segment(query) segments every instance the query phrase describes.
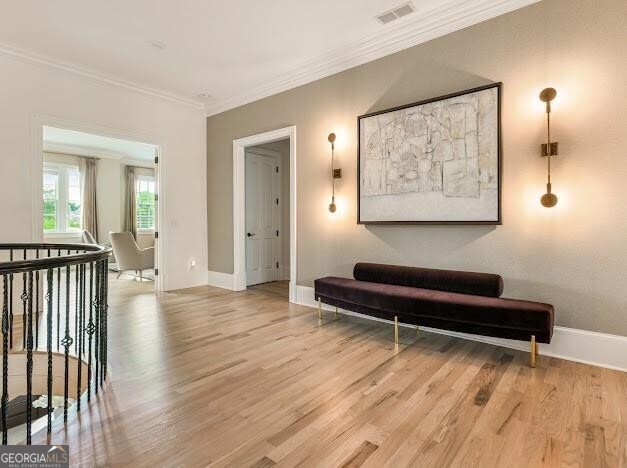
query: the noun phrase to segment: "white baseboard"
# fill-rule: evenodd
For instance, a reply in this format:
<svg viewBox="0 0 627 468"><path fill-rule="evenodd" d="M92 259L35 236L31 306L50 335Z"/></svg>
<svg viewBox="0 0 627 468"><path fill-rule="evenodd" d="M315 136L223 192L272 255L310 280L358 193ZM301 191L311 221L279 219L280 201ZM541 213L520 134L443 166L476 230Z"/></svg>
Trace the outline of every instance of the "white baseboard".
<svg viewBox="0 0 627 468"><path fill-rule="evenodd" d="M219 272L208 271L207 284L211 286L230 290L234 290L234 282L233 275Z"/></svg>
<svg viewBox="0 0 627 468"><path fill-rule="evenodd" d="M555 326L551 344L539 344L539 354L616 370L627 372L627 337L570 328ZM524 351L530 351L528 342L469 334L426 327L420 327L425 331L472 340ZM313 287L297 285L295 302L299 304L317 308ZM345 310L339 309L340 313L378 321L390 323L389 321ZM331 306L322 304L324 310L336 310ZM402 326L413 327L413 325L399 324Z"/></svg>

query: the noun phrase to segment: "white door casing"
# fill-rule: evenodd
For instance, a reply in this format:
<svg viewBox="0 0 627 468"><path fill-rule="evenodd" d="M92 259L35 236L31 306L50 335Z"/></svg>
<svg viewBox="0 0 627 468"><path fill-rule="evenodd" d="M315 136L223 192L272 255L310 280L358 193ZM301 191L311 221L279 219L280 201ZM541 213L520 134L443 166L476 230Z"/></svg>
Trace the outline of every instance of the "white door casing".
<svg viewBox="0 0 627 468"><path fill-rule="evenodd" d="M290 252L289 257L290 267L289 302L297 303L297 223L297 151L297 137L296 126L289 126L263 133L251 135L233 140L233 240L234 244L233 253L233 273L229 285L229 289L241 291L246 289L246 246L245 213L246 209L245 200L245 149L254 146L265 144L284 139L289 139L290 143L289 168L289 220Z"/></svg>
<svg viewBox="0 0 627 468"><path fill-rule="evenodd" d="M246 271L247 285L251 285L278 280L281 261L281 246L280 237L281 223L279 206L281 193L281 180L279 174L280 158L265 151L263 153L255 150L246 150Z"/></svg>

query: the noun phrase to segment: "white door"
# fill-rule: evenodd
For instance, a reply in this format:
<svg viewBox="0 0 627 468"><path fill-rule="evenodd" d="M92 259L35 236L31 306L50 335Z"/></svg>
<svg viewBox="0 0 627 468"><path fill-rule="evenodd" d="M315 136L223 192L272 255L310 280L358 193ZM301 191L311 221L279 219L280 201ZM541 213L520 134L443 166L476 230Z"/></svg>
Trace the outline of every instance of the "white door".
<svg viewBox="0 0 627 468"><path fill-rule="evenodd" d="M246 269L247 285L251 285L279 280L278 276L280 260L280 211L279 206L280 198L279 158L255 153L251 150L246 150L246 166L245 170L246 180Z"/></svg>

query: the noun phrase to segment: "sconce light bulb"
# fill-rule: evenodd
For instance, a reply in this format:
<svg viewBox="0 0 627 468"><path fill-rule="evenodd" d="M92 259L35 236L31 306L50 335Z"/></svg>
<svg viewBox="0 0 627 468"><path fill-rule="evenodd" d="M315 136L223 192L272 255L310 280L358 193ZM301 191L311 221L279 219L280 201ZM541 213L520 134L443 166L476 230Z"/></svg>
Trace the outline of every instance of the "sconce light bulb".
<svg viewBox="0 0 627 468"><path fill-rule="evenodd" d="M330 213L335 213L337 208L335 202L335 198L333 195L332 198L331 202L328 207Z"/></svg>
<svg viewBox="0 0 627 468"><path fill-rule="evenodd" d="M542 196L540 200L542 205L547 208L555 207L558 202L558 197L554 194L551 191L551 183L547 184L547 193L546 193Z"/></svg>
<svg viewBox="0 0 627 468"><path fill-rule="evenodd" d="M550 102L554 100L557 94L557 91L553 88L549 87L542 90L539 96L539 97L541 101L546 103Z"/></svg>

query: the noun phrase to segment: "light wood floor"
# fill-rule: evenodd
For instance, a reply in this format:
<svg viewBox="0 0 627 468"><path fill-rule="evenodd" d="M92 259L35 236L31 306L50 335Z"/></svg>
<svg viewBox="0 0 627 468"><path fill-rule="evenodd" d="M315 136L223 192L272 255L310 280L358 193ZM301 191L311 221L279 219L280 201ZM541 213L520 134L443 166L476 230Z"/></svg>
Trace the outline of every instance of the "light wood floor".
<svg viewBox="0 0 627 468"><path fill-rule="evenodd" d="M288 304L283 295L256 287L240 293L205 287L153 296L152 285L112 279L109 346L110 384L93 405L53 434L53 443L69 443L72 463L87 466L218 466L227 467L312 466L425 467L459 466L504 467L563 466L610 467L627 466L627 374L540 356L537 369L530 369L526 353L432 334L401 330L401 347L395 352L392 327L380 323L344 317L335 322L331 313L319 327L316 309ZM33 443L46 442L41 434Z"/></svg>

